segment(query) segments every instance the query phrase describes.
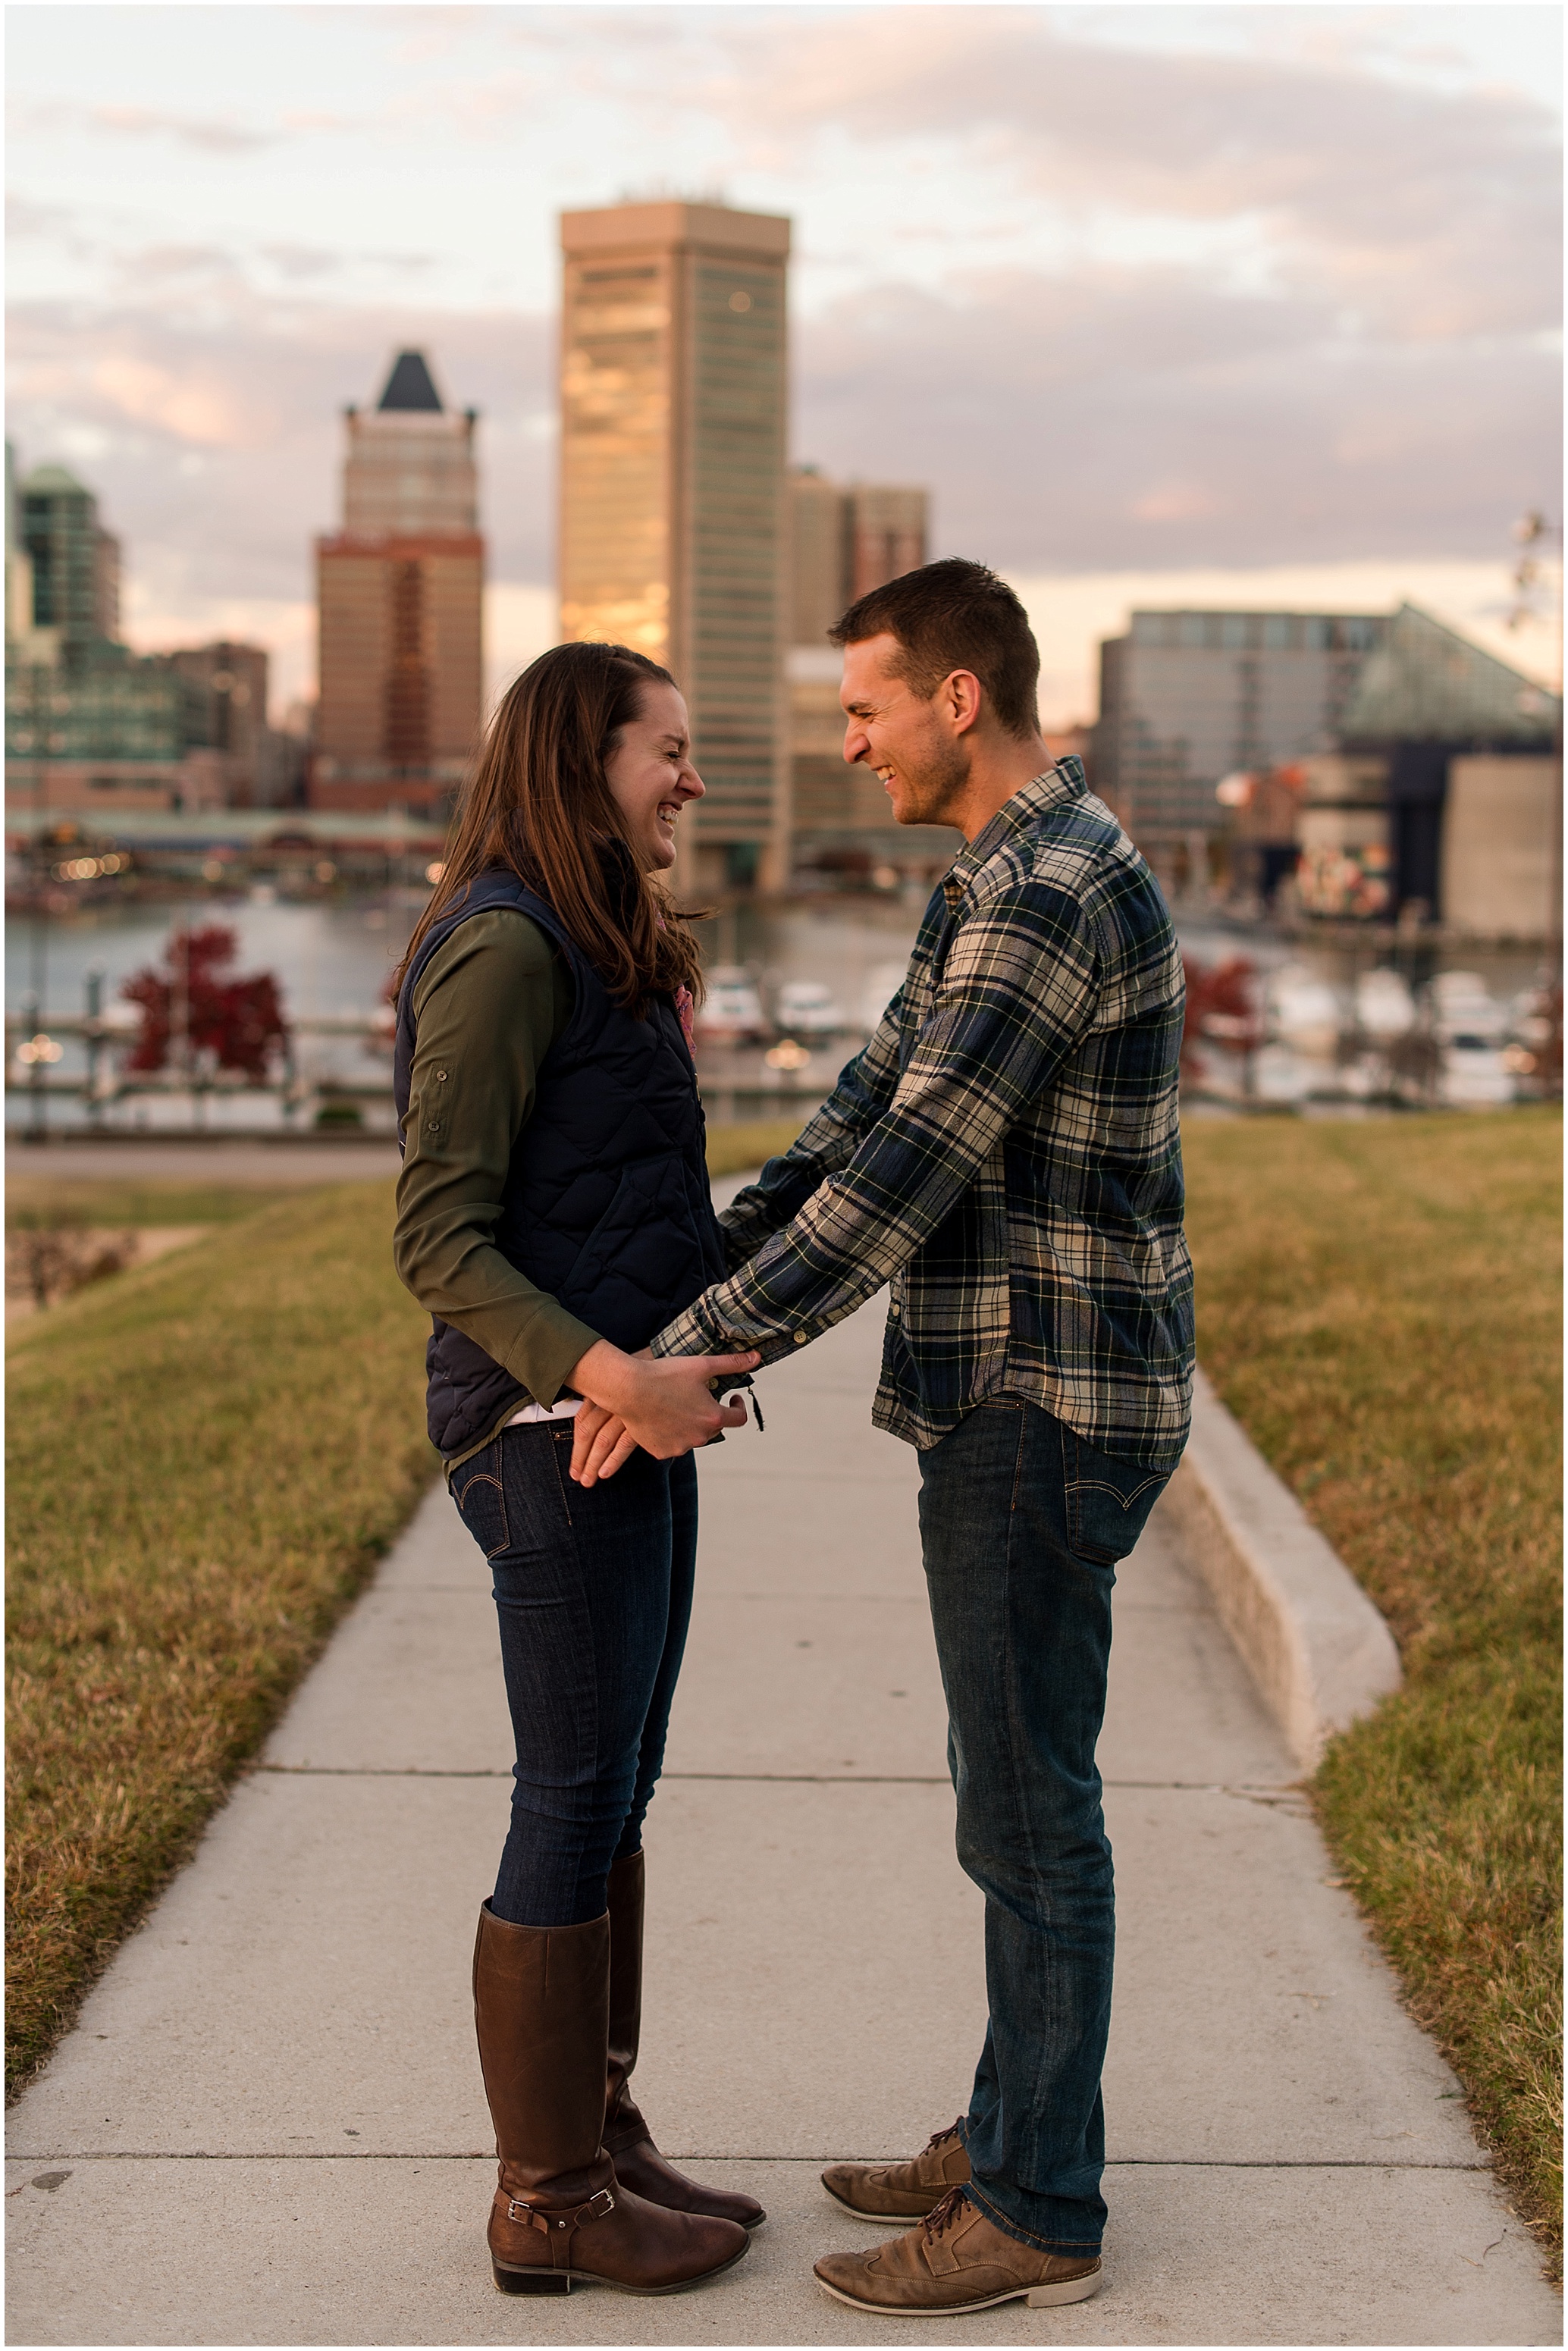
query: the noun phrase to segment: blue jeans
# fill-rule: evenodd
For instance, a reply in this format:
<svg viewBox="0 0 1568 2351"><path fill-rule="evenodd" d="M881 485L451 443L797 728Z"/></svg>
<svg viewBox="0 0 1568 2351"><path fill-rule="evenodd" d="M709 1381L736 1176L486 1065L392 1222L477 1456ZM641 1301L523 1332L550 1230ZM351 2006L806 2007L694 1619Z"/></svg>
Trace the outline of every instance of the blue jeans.
<svg viewBox="0 0 1568 2351"><path fill-rule="evenodd" d="M1000 2228L1026 2243L1069 2255L1098 2252L1106 2212L1100 2191L1104 2142L1101 2077L1110 2015L1113 1949L1113 1878L1094 1753L1105 1702L1115 1562L1131 1551L1168 1475L1103 1455L1043 1410L1024 1404L980 1405L921 1458L920 1528L938 1655L949 1713L949 1764L957 1797L957 1858L983 1893L989 2021L964 2128L975 2201Z"/></svg>
<svg viewBox="0 0 1568 2351"><path fill-rule="evenodd" d="M511 1819L491 1907L505 1921L535 1927L569 1927L602 1917L611 1864L639 1850L643 1816L661 1770L669 1714L690 1619L696 1546L697 1479L693 1457L660 1463L639 1450L611 1480L585 1489L569 1479L573 1424L564 1420L509 1427L452 1473L451 1487L461 1518L491 1566L516 1750Z"/></svg>

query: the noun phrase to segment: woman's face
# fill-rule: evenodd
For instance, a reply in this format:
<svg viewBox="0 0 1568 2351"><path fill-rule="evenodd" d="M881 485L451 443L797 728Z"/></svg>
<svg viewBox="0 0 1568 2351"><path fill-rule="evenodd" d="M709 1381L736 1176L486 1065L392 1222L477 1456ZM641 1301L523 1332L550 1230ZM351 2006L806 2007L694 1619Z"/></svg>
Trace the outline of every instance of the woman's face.
<svg viewBox="0 0 1568 2351"><path fill-rule="evenodd" d="M689 759L689 718L684 698L674 686L650 680L643 685L638 713L622 729L617 746L605 761L605 772L612 794L626 821L647 872L668 869L675 860L675 826L685 804L703 796L706 789Z"/></svg>

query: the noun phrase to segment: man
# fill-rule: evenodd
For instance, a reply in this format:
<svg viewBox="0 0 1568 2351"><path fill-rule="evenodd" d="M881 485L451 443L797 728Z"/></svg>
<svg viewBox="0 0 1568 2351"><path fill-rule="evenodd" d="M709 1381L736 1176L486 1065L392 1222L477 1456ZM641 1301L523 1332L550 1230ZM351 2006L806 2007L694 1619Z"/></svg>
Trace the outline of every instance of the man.
<svg viewBox="0 0 1568 2351"><path fill-rule="evenodd" d="M1052 763L1036 721L1037 651L1018 598L981 565L951 559L924 567L861 599L831 634L844 649L845 758L879 773L899 822L956 825L967 841L926 911L901 993L794 1146L723 1215L729 1272L653 1342L656 1356L755 1349L769 1363L821 1334L886 1283L892 1293L875 1423L920 1448L922 1550L949 1715L959 1862L984 1892L989 2022L966 2115L909 2164L831 2167L823 2183L855 2213L921 2224L871 2252L821 2260L816 2275L839 2300L883 2314L960 2313L1025 2295L1033 2305L1083 2300L1099 2284L1103 2131L1100 2080L1112 1997L1113 1878L1093 1753L1104 1707L1114 1562L1131 1550L1185 1443L1190 1409L1192 1314L1176 1120L1183 972L1170 919L1149 870L1071 758ZM580 1432L582 1474L612 1463L625 1441L613 1423Z"/></svg>

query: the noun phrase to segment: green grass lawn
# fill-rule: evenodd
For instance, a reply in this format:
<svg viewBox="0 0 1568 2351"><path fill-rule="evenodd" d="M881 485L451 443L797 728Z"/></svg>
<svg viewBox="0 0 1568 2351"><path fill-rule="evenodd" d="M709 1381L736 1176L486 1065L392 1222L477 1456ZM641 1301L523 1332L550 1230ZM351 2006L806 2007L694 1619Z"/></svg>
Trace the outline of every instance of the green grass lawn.
<svg viewBox="0 0 1568 2351"><path fill-rule="evenodd" d="M8 1827L7 2080L15 2086L45 2057L111 1951L179 1862L436 1470L423 1426L424 1316L397 1282L391 1263L392 1185L384 1180L328 1189L20 1176L8 1186L7 1222L126 1227L209 1224L207 1236L160 1262L99 1284L16 1326L9 1337ZM797 1121L714 1128L709 1149L715 1174L737 1172L789 1145Z"/></svg>
<svg viewBox="0 0 1568 2351"><path fill-rule="evenodd" d="M11 1175L5 1186L5 1222L8 1229L37 1226L85 1225L106 1228L228 1223L249 1216L275 1201L299 1196L298 1185L245 1186L186 1183L172 1179L109 1179L80 1176L39 1176Z"/></svg>
<svg viewBox="0 0 1568 2351"><path fill-rule="evenodd" d="M1529 1111L1483 1117L1343 1122L1192 1122L1186 1137L1202 1357L1218 1389L1391 1620L1405 1658L1406 1688L1331 1750L1314 1787L1324 1827L1421 2019L1452 2058L1522 2212L1543 2227L1560 2208L1559 1917L1558 1113ZM92 1224L214 1222L204 1240L22 1323L11 1343L10 1974L8 2068L15 2080L47 2053L86 1986L181 1858L434 1471L422 1427L422 1317L390 1270L391 1185L363 1183L274 1199L152 1184L109 1186L70 1205ZM713 1131L713 1172L735 1172L787 1145L793 1121Z"/></svg>
<svg viewBox="0 0 1568 2351"><path fill-rule="evenodd" d="M180 1859L435 1469L422 1422L423 1316L391 1273L391 1184L310 1191L246 1214L146 1270L125 1273L17 1326L9 1351L9 1677L7 2074L14 2083L47 2053L88 1983ZM187 1196L142 1221L193 1221Z"/></svg>
<svg viewBox="0 0 1568 2351"><path fill-rule="evenodd" d="M709 1126L707 1139L707 1162L711 1177L716 1178L757 1168L768 1159L787 1151L803 1124L799 1117Z"/></svg>
<svg viewBox="0 0 1568 2351"><path fill-rule="evenodd" d="M1560 1113L1548 1110L1369 1122L1190 1122L1185 1135L1201 1359L1222 1395L1389 1619L1404 1657L1405 1688L1331 1748L1313 1786L1321 1823L1419 2018L1452 2061L1521 2211L1554 2241L1561 2219L1561 1782Z"/></svg>

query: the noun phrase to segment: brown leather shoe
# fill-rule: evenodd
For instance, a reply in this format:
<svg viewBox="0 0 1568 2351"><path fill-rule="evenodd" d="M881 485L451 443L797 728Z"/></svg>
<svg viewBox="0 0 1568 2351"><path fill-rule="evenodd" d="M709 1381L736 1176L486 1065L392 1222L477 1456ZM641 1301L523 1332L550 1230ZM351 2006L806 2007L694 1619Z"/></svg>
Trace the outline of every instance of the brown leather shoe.
<svg viewBox="0 0 1568 2351"><path fill-rule="evenodd" d="M640 2043L644 1897L644 1858L642 1850L612 1865L608 1886L611 1955L607 2088L603 2144L613 2159L619 2182L647 2201L670 2209L731 2220L750 2230L766 2220L764 2207L746 2194L706 2187L686 2178L663 2157L627 2087Z"/></svg>
<svg viewBox="0 0 1568 2351"><path fill-rule="evenodd" d="M731 2220L663 2209L622 2188L602 2141L603 2088L607 2074L610 1949L609 1917L568 1928L538 1929L499 1920L486 1903L481 1908L474 1959L476 2020L486 2089L496 2130L500 2178L487 2228L495 2283L506 2294L566 2294L578 2283L602 2283L644 2295L675 2292L723 2272L744 2254L750 2243L744 2229Z"/></svg>
<svg viewBox="0 0 1568 2351"><path fill-rule="evenodd" d="M826 2256L815 2264L815 2276L831 2296L859 2310L887 2315L955 2314L988 2308L1021 2296L1031 2309L1072 2303L1092 2296L1101 2284L1101 2260L1047 2253L1026 2246L994 2226L962 2190L955 2188L915 2228L867 2252Z"/></svg>
<svg viewBox="0 0 1568 2351"><path fill-rule="evenodd" d="M959 2135L961 2118L952 2126L933 2134L924 2151L905 2163L876 2166L844 2164L831 2165L821 2176L822 2184L838 2203L859 2216L878 2219L917 2219L931 2211L952 2187L967 2185L971 2175L967 2153Z"/></svg>

